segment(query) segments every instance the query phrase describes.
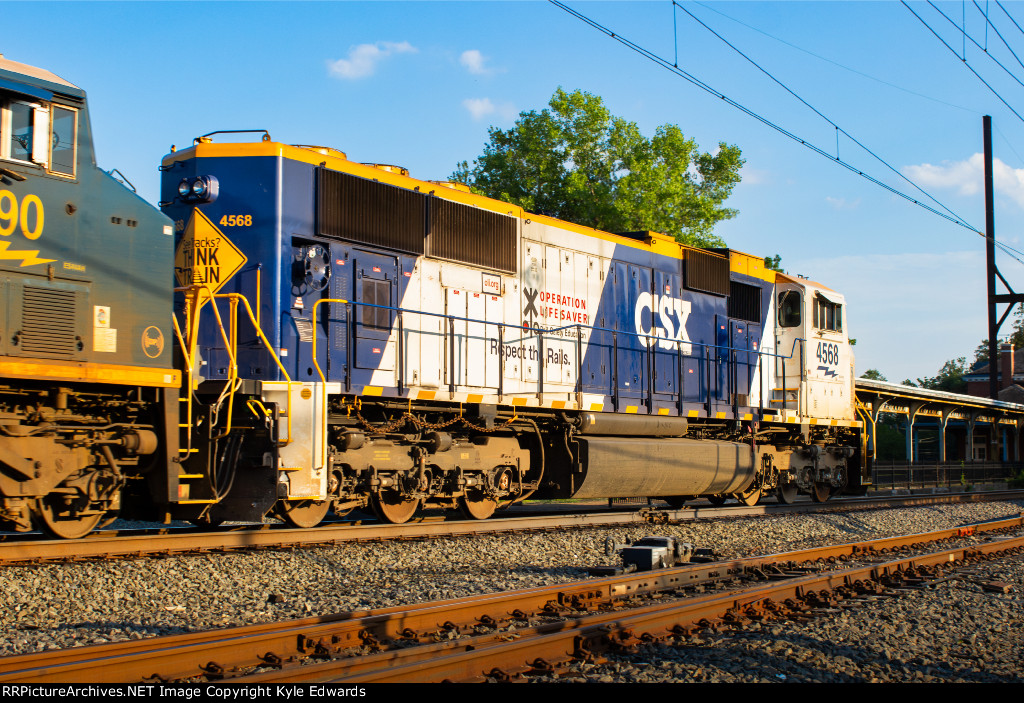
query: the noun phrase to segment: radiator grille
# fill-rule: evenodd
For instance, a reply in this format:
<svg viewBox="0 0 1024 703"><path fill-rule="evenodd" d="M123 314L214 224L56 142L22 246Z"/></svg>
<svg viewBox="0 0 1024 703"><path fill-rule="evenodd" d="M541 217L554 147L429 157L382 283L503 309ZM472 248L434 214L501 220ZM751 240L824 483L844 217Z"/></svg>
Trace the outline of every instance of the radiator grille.
<svg viewBox="0 0 1024 703"><path fill-rule="evenodd" d="M516 218L439 198L430 198L430 219L429 256L447 259L508 272L514 272L517 258L517 237Z"/></svg>
<svg viewBox="0 0 1024 703"><path fill-rule="evenodd" d="M426 231L426 196L420 193L324 168L318 168L317 207L318 231L321 236L348 240L415 254L423 254Z"/></svg>
<svg viewBox="0 0 1024 703"><path fill-rule="evenodd" d="M429 256L514 273L517 259L517 218L321 167L317 171L317 231L321 236L352 241L392 250Z"/></svg>
<svg viewBox="0 0 1024 703"><path fill-rule="evenodd" d="M744 320L757 323L761 322L761 287L732 281L730 295L728 303L728 316L731 318Z"/></svg>
<svg viewBox="0 0 1024 703"><path fill-rule="evenodd" d="M49 356L70 357L78 353L78 341L76 337L77 303L77 294L73 291L26 286L23 290L22 321L20 346L23 353Z"/></svg>
<svg viewBox="0 0 1024 703"><path fill-rule="evenodd" d="M730 295L730 267L729 258L715 253L689 248L686 252L685 273L685 284L686 288L723 296Z"/></svg>

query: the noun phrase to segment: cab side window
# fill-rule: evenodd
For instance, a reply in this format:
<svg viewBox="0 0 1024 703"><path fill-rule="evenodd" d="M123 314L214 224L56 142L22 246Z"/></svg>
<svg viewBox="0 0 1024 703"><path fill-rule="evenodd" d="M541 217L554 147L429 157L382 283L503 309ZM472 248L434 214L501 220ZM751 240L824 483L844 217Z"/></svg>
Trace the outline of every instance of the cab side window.
<svg viewBox="0 0 1024 703"><path fill-rule="evenodd" d="M54 105L52 113L52 128L50 172L71 176L74 176L76 155L75 142L77 115L77 111Z"/></svg>
<svg viewBox="0 0 1024 703"><path fill-rule="evenodd" d="M825 330L838 331L842 331L842 305L830 301L823 297L819 297L815 300L814 311L814 327Z"/></svg>
<svg viewBox="0 0 1024 703"><path fill-rule="evenodd" d="M42 104L26 101L13 96L0 96L0 159L35 164L44 167L51 173L74 178L76 157L77 111L63 106Z"/></svg>
<svg viewBox="0 0 1024 703"><path fill-rule="evenodd" d="M798 291L792 290L780 292L778 298L778 319L780 327L795 327L801 325L802 297Z"/></svg>
<svg viewBox="0 0 1024 703"><path fill-rule="evenodd" d="M0 147L0 158L31 162L33 154L32 150L34 141L33 122L34 109L32 105L21 101L9 100L0 103L0 133L4 137Z"/></svg>

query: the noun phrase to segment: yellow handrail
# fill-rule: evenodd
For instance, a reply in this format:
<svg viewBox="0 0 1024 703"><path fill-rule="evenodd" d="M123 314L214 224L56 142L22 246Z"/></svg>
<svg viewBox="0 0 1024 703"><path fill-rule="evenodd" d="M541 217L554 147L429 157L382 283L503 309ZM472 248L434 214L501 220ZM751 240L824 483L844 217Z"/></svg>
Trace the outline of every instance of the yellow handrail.
<svg viewBox="0 0 1024 703"><path fill-rule="evenodd" d="M172 311L172 319L175 331L187 368L186 378L188 387L186 395L187 401L187 409L186 416L189 421L188 429L191 429L192 407L193 361L182 334L176 315ZM188 456L191 452L191 430L187 434L187 443L184 451L179 447L178 451L179 455Z"/></svg>
<svg viewBox="0 0 1024 703"><path fill-rule="evenodd" d="M241 302L260 339L270 354L283 375L287 384L288 390L287 394L288 440L279 444L288 444L292 442L291 386L302 382L293 381L261 328L257 323L256 318L246 297L238 293L229 293L225 294L216 294L214 298L226 298L237 302Z"/></svg>
<svg viewBox="0 0 1024 703"><path fill-rule="evenodd" d="M240 302L243 306L259 337L283 375L287 386L287 439L278 443L282 445L292 443L291 386L295 384L264 333L245 296L238 293L215 294L207 285L193 285L174 289L186 295L185 315L188 326L188 340L184 339L175 316L175 328L188 368L188 417L191 424L194 363L199 328L200 310L206 299L201 297L205 291L209 296L220 333L230 360L230 367L225 390L228 394L228 416L226 429L214 439L220 439L228 435L232 429L233 400L239 386L237 359L238 332L237 323L237 310ZM225 329L218 307L213 300L217 298L229 299L231 307L230 335ZM191 452L191 432L189 436L187 453Z"/></svg>

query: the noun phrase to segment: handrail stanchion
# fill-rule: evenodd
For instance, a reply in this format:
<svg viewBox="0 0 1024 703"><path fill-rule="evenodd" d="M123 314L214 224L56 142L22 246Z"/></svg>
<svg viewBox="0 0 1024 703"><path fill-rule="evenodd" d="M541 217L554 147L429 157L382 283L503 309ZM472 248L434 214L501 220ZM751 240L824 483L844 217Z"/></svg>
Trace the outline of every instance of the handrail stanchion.
<svg viewBox="0 0 1024 703"><path fill-rule="evenodd" d="M653 379L654 373L653 369L652 350L655 345L655 340L649 337L646 340L647 355L646 353L647 379L647 400L646 402L648 415L653 413L654 397L654 390Z"/></svg>
<svg viewBox="0 0 1024 703"><path fill-rule="evenodd" d="M351 392L352 388L352 379L354 367L354 358L355 336L356 324L355 320L357 305L351 302L345 303L346 315L347 340L346 349L346 365L345 382L346 392Z"/></svg>
<svg viewBox="0 0 1024 703"><path fill-rule="evenodd" d="M576 366L577 388L576 392L577 398L577 408L583 410L583 381L582 358L582 335L581 326L578 322L576 325Z"/></svg>
<svg viewBox="0 0 1024 703"><path fill-rule="evenodd" d="M538 375L539 383L537 396L539 401L543 400L545 373L544 347L543 331L538 327L538 342L539 362Z"/></svg>
<svg viewBox="0 0 1024 703"><path fill-rule="evenodd" d="M798 414L802 417L806 417L806 399L802 390L806 389L806 372L804 354L804 341L802 338L798 340L800 343L800 388L798 391Z"/></svg>
<svg viewBox="0 0 1024 703"><path fill-rule="evenodd" d="M679 416L682 417L684 413L683 404L683 393L685 381L684 376L683 361L681 349L681 341L676 340L677 372L677 382L676 386L677 396L677 411Z"/></svg>
<svg viewBox="0 0 1024 703"><path fill-rule="evenodd" d="M612 356L613 368L613 410L618 412L620 403L619 394L619 377L618 354L617 331L612 331L613 347L613 352Z"/></svg>
<svg viewBox="0 0 1024 703"><path fill-rule="evenodd" d="M398 331L397 348L396 352L398 357L396 363L398 368L397 387L400 396L404 391L404 370L405 366L404 343L404 337L403 314L401 309L396 312Z"/></svg>
<svg viewBox="0 0 1024 703"><path fill-rule="evenodd" d="M504 322L497 323L498 329L498 364L499 368L498 377L498 397L499 403L503 398L503 387L504 371L505 351L503 334L504 328Z"/></svg>
<svg viewBox="0 0 1024 703"><path fill-rule="evenodd" d="M705 376L706 398L705 407L708 419L712 417L712 396L711 373L711 362L710 347L704 345L702 350L705 360L704 366L705 368Z"/></svg>
<svg viewBox="0 0 1024 703"><path fill-rule="evenodd" d="M456 385L455 380L455 344L454 317L448 317L449 345L449 352L450 356L449 363L449 389L450 397L454 398Z"/></svg>

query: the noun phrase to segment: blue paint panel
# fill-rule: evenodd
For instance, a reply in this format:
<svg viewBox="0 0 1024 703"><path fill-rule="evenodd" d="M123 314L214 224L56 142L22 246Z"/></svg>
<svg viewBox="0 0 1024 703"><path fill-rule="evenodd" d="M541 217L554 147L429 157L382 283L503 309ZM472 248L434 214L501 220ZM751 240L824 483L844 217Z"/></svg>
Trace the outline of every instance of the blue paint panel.
<svg viewBox="0 0 1024 703"><path fill-rule="evenodd" d="M641 344L635 330L634 321L637 317L636 308L641 293L649 293L651 284L651 272L649 268L616 262L616 291L619 295L616 306L616 318L619 323L619 329L625 330L628 334L618 335L617 364L618 395L626 405L636 404L639 399L646 396L647 392L649 353L647 348ZM652 316L648 312L640 322L641 333L648 334L652 331Z"/></svg>
<svg viewBox="0 0 1024 703"><path fill-rule="evenodd" d="M746 322L737 320L730 320L730 344L732 348L730 352L735 368L733 379L735 394L743 396L749 394L751 376L753 369L753 362L748 351L750 343L750 324Z"/></svg>
<svg viewBox="0 0 1024 703"><path fill-rule="evenodd" d="M179 161L164 177L162 199L169 201L176 199L176 187L181 178L212 174L219 180L220 194L215 202L198 206L247 257L247 265L219 292L243 294L254 307L259 299L262 330L274 348L280 350L280 360L293 380L319 380L319 376L312 362L312 308L317 301L326 298L347 300L358 306L366 291L355 282L357 261L367 263L367 277L380 275L387 284L392 308L403 298L408 279L400 274L395 253L354 247L351 243L316 236L315 165L273 157L218 157ZM318 306L316 331L318 362L330 381L367 384L372 371L379 367L387 332L364 326L347 305L331 303ZM262 380L285 379L244 314L240 314L238 364L241 376ZM204 360L209 360L202 374L209 379L226 379L228 362L225 346L210 306L204 306L199 344ZM300 263L304 247L319 245L329 254L330 278L321 290L304 285ZM177 202L166 209L171 216L185 223L191 216L193 206ZM253 224L247 228L220 225L223 216L251 215ZM226 326L230 313L228 302L221 301L217 305ZM360 368L359 378L346 378L348 368ZM373 266L389 269L384 274L373 273ZM395 312L383 313L394 324ZM177 309L182 309L182 298L178 295Z"/></svg>
<svg viewBox="0 0 1024 703"><path fill-rule="evenodd" d="M330 303L325 322L329 330L329 380L345 383L347 379L347 370L352 363L351 355L350 306L339 303ZM353 300L353 263L350 245L343 243L334 243L331 247L332 275L329 287L329 298L336 300Z"/></svg>
<svg viewBox="0 0 1024 703"><path fill-rule="evenodd" d="M394 364L385 360L385 347L396 319L395 311L388 309L397 307L398 277L398 258L357 249L353 251L351 271L355 277L353 285L354 293L353 322L356 368L394 370Z"/></svg>
<svg viewBox="0 0 1024 703"><path fill-rule="evenodd" d="M652 345L654 373L653 384L655 394L661 394L659 401L666 402L675 397L679 390L679 381L683 357L682 343L678 341L679 328L684 323L682 314L672 306L672 301L681 296L681 276L676 272L654 271L654 295L653 299L654 327L661 338Z"/></svg>
<svg viewBox="0 0 1024 703"><path fill-rule="evenodd" d="M617 409L624 410L627 405L638 405L641 412L655 412L656 407L669 408L671 412L684 412L694 409L729 412L730 391L738 383L731 378L736 372L730 351L729 326L726 298L684 289L682 285L682 261L629 247L620 247L615 250L594 322L596 326L609 329L593 331L583 363L582 389L610 394L617 402ZM638 326L641 333L658 335L649 348L637 336ZM650 408L643 407L651 392L653 402ZM685 339L687 344L676 345L674 339ZM602 369L609 369L611 378L602 373Z"/></svg>
<svg viewBox="0 0 1024 703"><path fill-rule="evenodd" d="M213 174L219 181L219 198L212 203L203 204L198 207L247 258L246 266L220 289L220 293L240 293L246 296L260 320L263 331L275 348L282 348L282 310L277 282L282 280L281 248L276 201L278 159L272 157L195 159L176 163L164 176L161 199L175 202L164 210L184 227L192 216L193 206L177 201L176 186L182 178ZM240 311L238 358L239 373L244 377L279 380L280 373L245 313ZM208 303L201 312L199 347L204 359L209 361L201 374L210 379L226 379L226 362L214 363L226 357L225 345ZM245 227L229 227L218 224L227 215L251 215L253 225ZM226 301L218 301L217 305L226 326L230 316L230 307ZM182 297L176 296L176 310L182 310ZM257 297L257 269L262 283ZM176 246L184 232L179 231L176 240ZM294 361L294 357L284 357L283 362ZM258 298L261 309L255 309Z"/></svg>

